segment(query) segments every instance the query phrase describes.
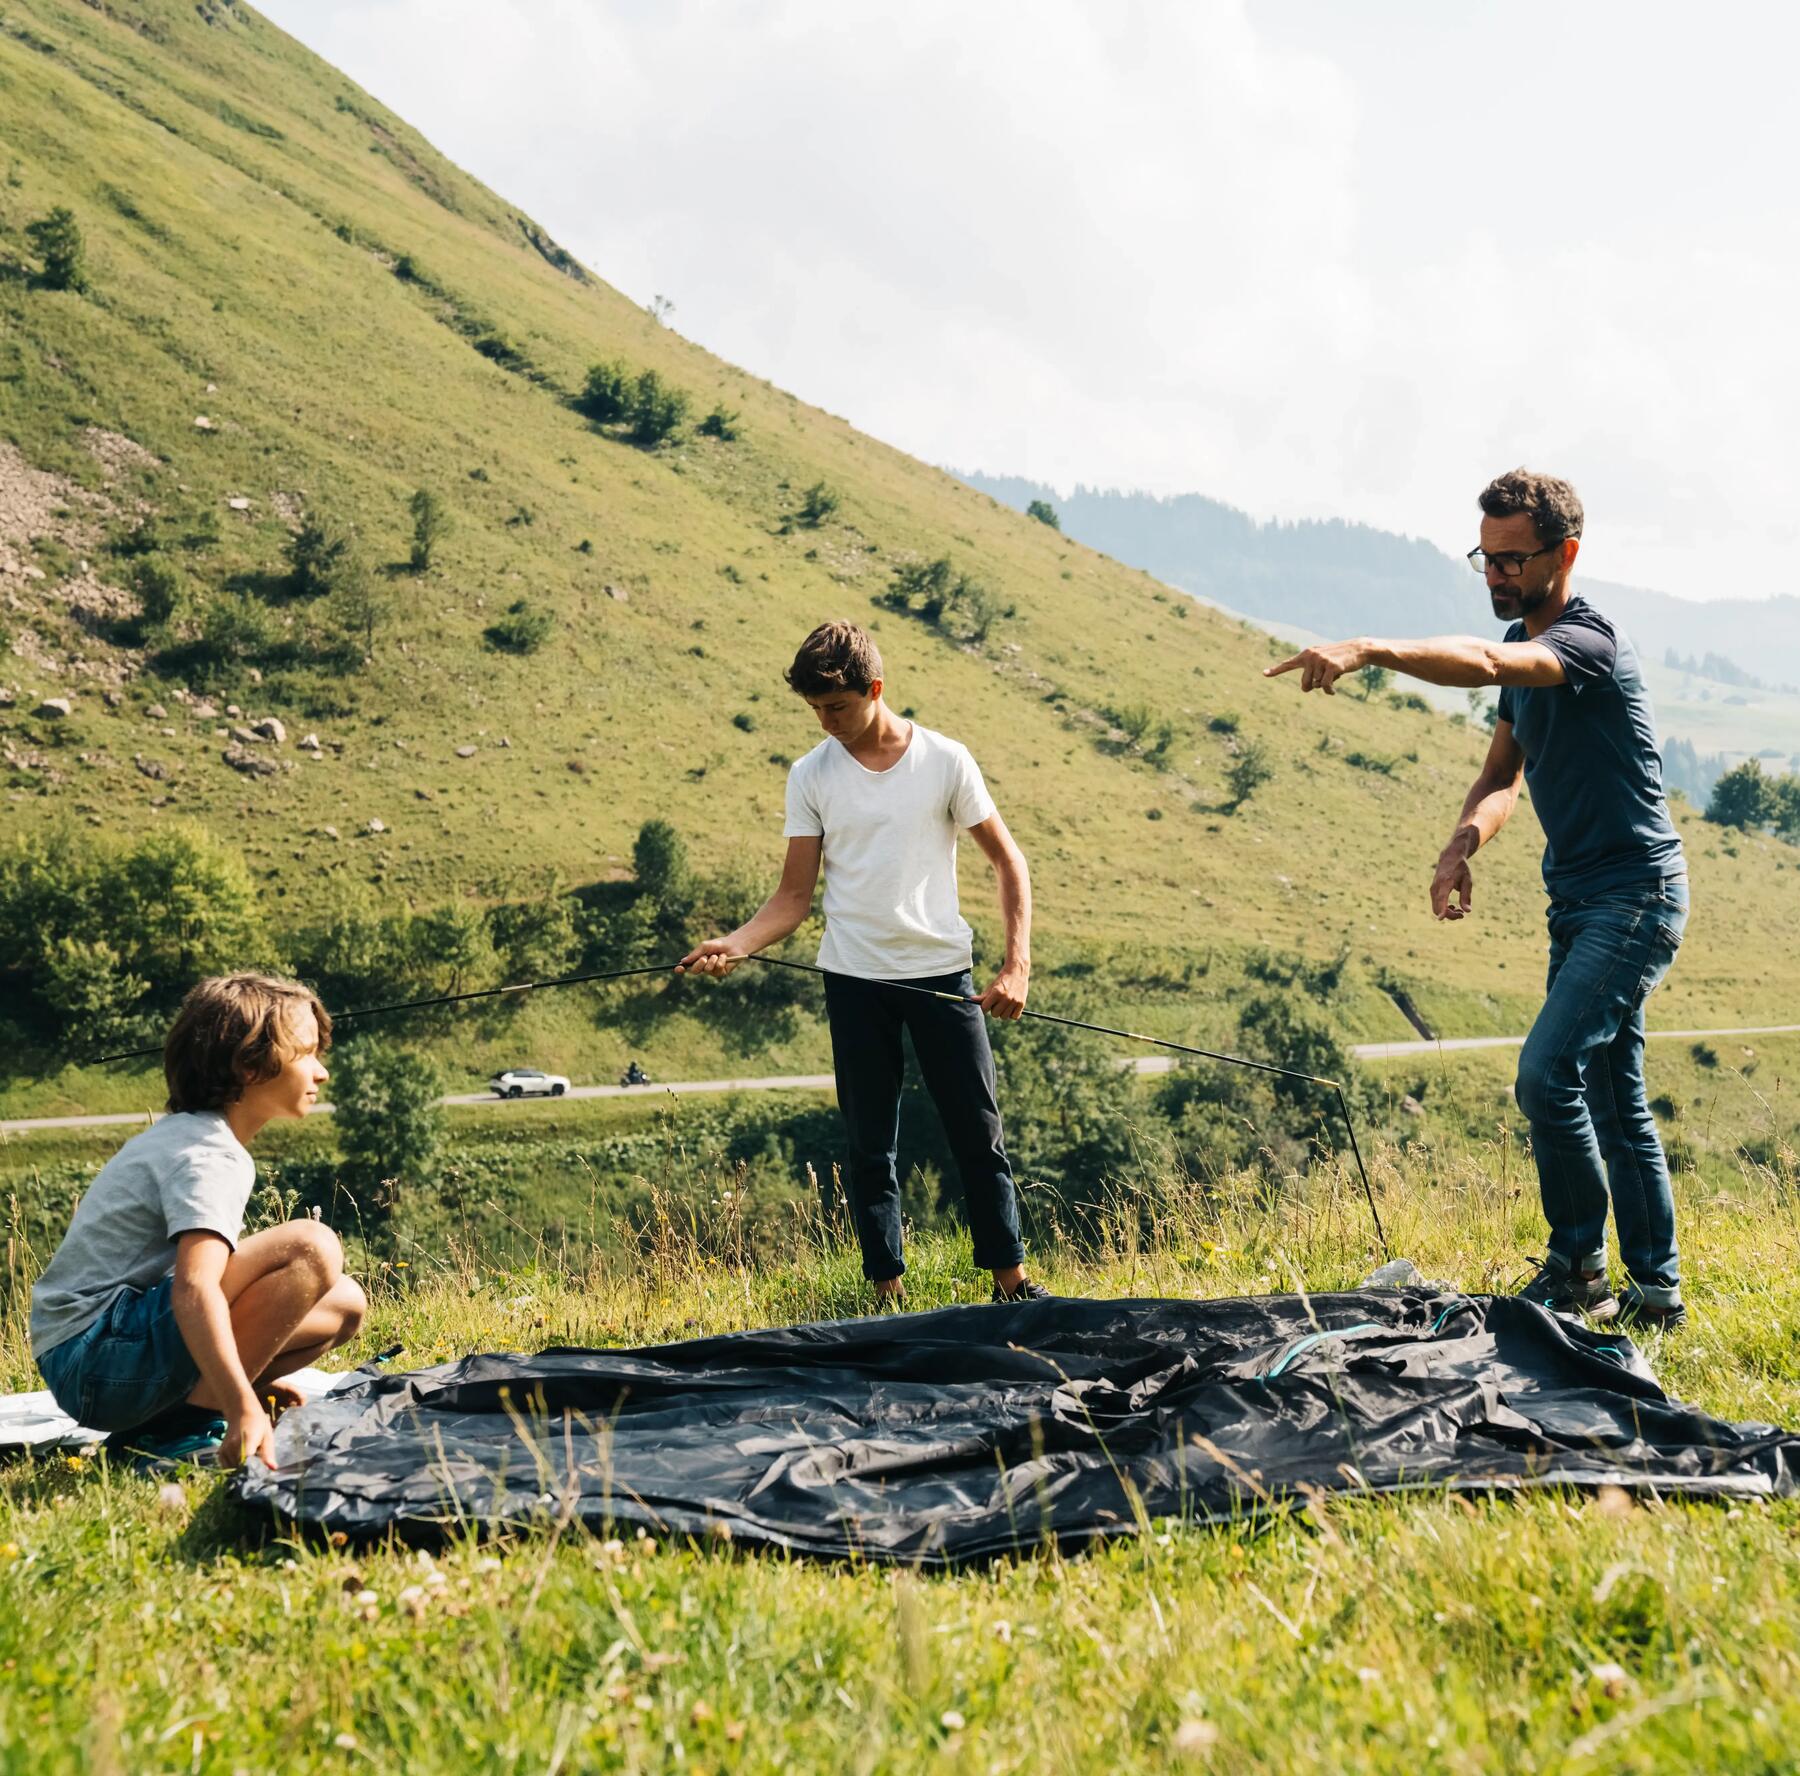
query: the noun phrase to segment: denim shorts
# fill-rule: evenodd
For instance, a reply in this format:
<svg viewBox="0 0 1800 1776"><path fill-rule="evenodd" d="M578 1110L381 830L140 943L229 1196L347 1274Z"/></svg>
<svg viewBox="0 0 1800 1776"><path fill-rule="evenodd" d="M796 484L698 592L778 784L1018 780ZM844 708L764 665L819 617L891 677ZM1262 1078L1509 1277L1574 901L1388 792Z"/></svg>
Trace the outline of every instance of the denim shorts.
<svg viewBox="0 0 1800 1776"><path fill-rule="evenodd" d="M44 1352L36 1361L58 1406L86 1428L106 1432L131 1430L185 1400L201 1377L179 1329L172 1306L173 1275L145 1290L122 1289L95 1322L81 1332Z"/></svg>

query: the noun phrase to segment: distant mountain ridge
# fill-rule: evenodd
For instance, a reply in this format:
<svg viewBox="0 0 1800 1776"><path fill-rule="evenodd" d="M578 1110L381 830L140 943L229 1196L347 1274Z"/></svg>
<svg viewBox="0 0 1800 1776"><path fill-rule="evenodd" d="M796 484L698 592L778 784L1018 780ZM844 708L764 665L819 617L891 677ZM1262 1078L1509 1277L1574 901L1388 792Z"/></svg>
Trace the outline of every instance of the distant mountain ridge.
<svg viewBox="0 0 1800 1776"><path fill-rule="evenodd" d="M1018 477L952 470L969 485L1020 511L1036 498L1054 505L1066 534L1131 566L1143 568L1168 583L1264 623L1286 623L1323 634L1457 632L1483 628L1490 621L1479 583L1463 564L1426 541L1344 520L1257 521L1242 511L1199 494L1163 496L1077 485L1071 495ZM1586 578L1582 589L1623 623L1643 656L1660 661L1668 654L1725 656L1747 677L1784 684L1800 681L1800 597L1726 598L1702 603L1639 587Z"/></svg>

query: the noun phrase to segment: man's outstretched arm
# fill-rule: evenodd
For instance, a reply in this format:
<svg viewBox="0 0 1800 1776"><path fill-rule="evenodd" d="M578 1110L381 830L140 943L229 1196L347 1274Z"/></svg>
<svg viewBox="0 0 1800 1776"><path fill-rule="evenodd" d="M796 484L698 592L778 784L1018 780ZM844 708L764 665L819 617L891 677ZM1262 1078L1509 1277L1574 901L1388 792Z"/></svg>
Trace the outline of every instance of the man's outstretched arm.
<svg viewBox="0 0 1800 1776"><path fill-rule="evenodd" d="M705 941L681 959L675 972L726 975L743 959L792 934L809 916L822 859L822 838L816 835L789 838L781 878L774 892L748 921L726 936Z"/></svg>
<svg viewBox="0 0 1800 1776"><path fill-rule="evenodd" d="M1552 686L1567 682L1563 665L1551 650L1538 641L1496 642L1475 637L1448 636L1414 640L1363 638L1318 644L1263 670L1266 678L1299 670L1302 692L1320 688L1331 694L1340 676L1378 665L1437 685L1470 688L1489 686Z"/></svg>
<svg viewBox="0 0 1800 1776"><path fill-rule="evenodd" d="M1498 722L1486 759L1465 800L1455 831L1439 857L1431 883L1430 896L1433 915L1440 919L1461 919L1472 907L1472 878L1468 859L1497 833L1515 808L1523 772L1524 757L1509 722Z"/></svg>
<svg viewBox="0 0 1800 1776"><path fill-rule="evenodd" d="M1005 953L1001 971L979 1001L983 1010L1002 1019L1017 1019L1023 1010L1028 994L1030 966L1031 889L1027 860L997 812L968 830L994 869L998 885L1004 933Z"/></svg>

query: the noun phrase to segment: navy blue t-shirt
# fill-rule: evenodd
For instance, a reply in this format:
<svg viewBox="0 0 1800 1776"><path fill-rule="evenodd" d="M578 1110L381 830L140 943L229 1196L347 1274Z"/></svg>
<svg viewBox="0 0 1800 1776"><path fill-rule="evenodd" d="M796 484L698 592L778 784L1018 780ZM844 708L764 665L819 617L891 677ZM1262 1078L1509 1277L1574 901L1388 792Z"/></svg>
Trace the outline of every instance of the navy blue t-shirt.
<svg viewBox="0 0 1800 1776"><path fill-rule="evenodd" d="M1525 777L1546 841L1542 871L1547 891L1557 899L1577 899L1607 889L1632 886L1685 870L1681 843L1667 810L1655 724L1639 661L1629 638L1587 601L1573 596L1562 615L1536 639L1562 663L1567 683L1553 686L1501 688L1497 718L1510 724L1525 757ZM1522 621L1507 629L1507 643L1531 639Z"/></svg>

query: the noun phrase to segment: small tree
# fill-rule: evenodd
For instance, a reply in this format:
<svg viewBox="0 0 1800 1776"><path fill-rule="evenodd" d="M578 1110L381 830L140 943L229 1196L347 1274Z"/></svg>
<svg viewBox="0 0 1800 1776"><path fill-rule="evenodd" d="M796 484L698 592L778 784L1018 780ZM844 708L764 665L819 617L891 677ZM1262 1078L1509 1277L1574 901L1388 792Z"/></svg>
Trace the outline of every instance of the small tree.
<svg viewBox="0 0 1800 1776"><path fill-rule="evenodd" d="M1773 788L1774 807L1771 817L1781 838L1790 842L1800 842L1800 776L1789 774L1777 779Z"/></svg>
<svg viewBox="0 0 1800 1776"><path fill-rule="evenodd" d="M646 895L665 905L686 901L692 893L692 874L684 843L676 829L666 820L653 818L643 823L633 845L633 869L638 885Z"/></svg>
<svg viewBox="0 0 1800 1776"><path fill-rule="evenodd" d="M554 887L537 899L495 907L488 916L492 945L502 962L504 977L509 983L549 979L567 972L573 965L580 949L570 899Z"/></svg>
<svg viewBox="0 0 1800 1776"><path fill-rule="evenodd" d="M1363 700L1368 701L1373 695L1378 694L1386 689L1392 678L1391 670L1378 665L1369 665L1361 669L1356 675L1360 687Z"/></svg>
<svg viewBox="0 0 1800 1776"><path fill-rule="evenodd" d="M310 513L288 543L289 581L294 595L310 599L324 597L336 590L340 580L352 571L354 552L352 535L322 516Z"/></svg>
<svg viewBox="0 0 1800 1776"><path fill-rule="evenodd" d="M1060 519L1055 509L1048 501L1040 499L1032 499L1025 510L1027 516L1060 532Z"/></svg>
<svg viewBox="0 0 1800 1776"><path fill-rule="evenodd" d="M378 1249L388 1244L391 1217L404 1189L424 1190L435 1181L444 1134L445 1115L437 1103L443 1086L431 1061L366 1035L348 1043L333 1056L331 1096L343 1165L343 1179L359 1212L365 1239Z"/></svg>
<svg viewBox="0 0 1800 1776"><path fill-rule="evenodd" d="M676 431L685 419L688 411L688 398L683 392L665 383L654 370L646 370L639 377L632 394L629 435L632 441L647 448L662 443Z"/></svg>
<svg viewBox="0 0 1800 1776"><path fill-rule="evenodd" d="M1775 793L1757 758L1748 758L1722 775L1714 786L1705 817L1710 823L1757 830L1776 816Z"/></svg>
<svg viewBox="0 0 1800 1776"><path fill-rule="evenodd" d="M1266 750L1260 742L1251 741L1243 745L1227 771L1227 782L1232 796L1231 807L1234 811L1250 798L1258 788L1272 779L1275 773Z"/></svg>
<svg viewBox="0 0 1800 1776"><path fill-rule="evenodd" d="M331 596L330 612L333 623L340 635L359 646L365 656L373 654L377 632L392 616L393 602L387 590L358 562L350 570L339 575Z"/></svg>
<svg viewBox="0 0 1800 1776"><path fill-rule="evenodd" d="M619 362L603 362L589 366L583 391L575 401L576 408L596 424L611 424L623 420L632 408L632 386L628 371Z"/></svg>
<svg viewBox="0 0 1800 1776"><path fill-rule="evenodd" d="M27 241L42 263L37 282L42 288L82 292L88 288L83 237L72 210L59 205L43 217L29 223L25 230Z"/></svg>
<svg viewBox="0 0 1800 1776"><path fill-rule="evenodd" d="M410 554L410 565L413 572L422 573L428 570L435 545L446 525L447 515L443 503L429 490L420 488L411 496L409 508L413 521L413 537Z"/></svg>
<svg viewBox="0 0 1800 1776"><path fill-rule="evenodd" d="M838 494L821 480L806 490L798 515L801 523L810 528L815 528L835 513L840 503Z"/></svg>

